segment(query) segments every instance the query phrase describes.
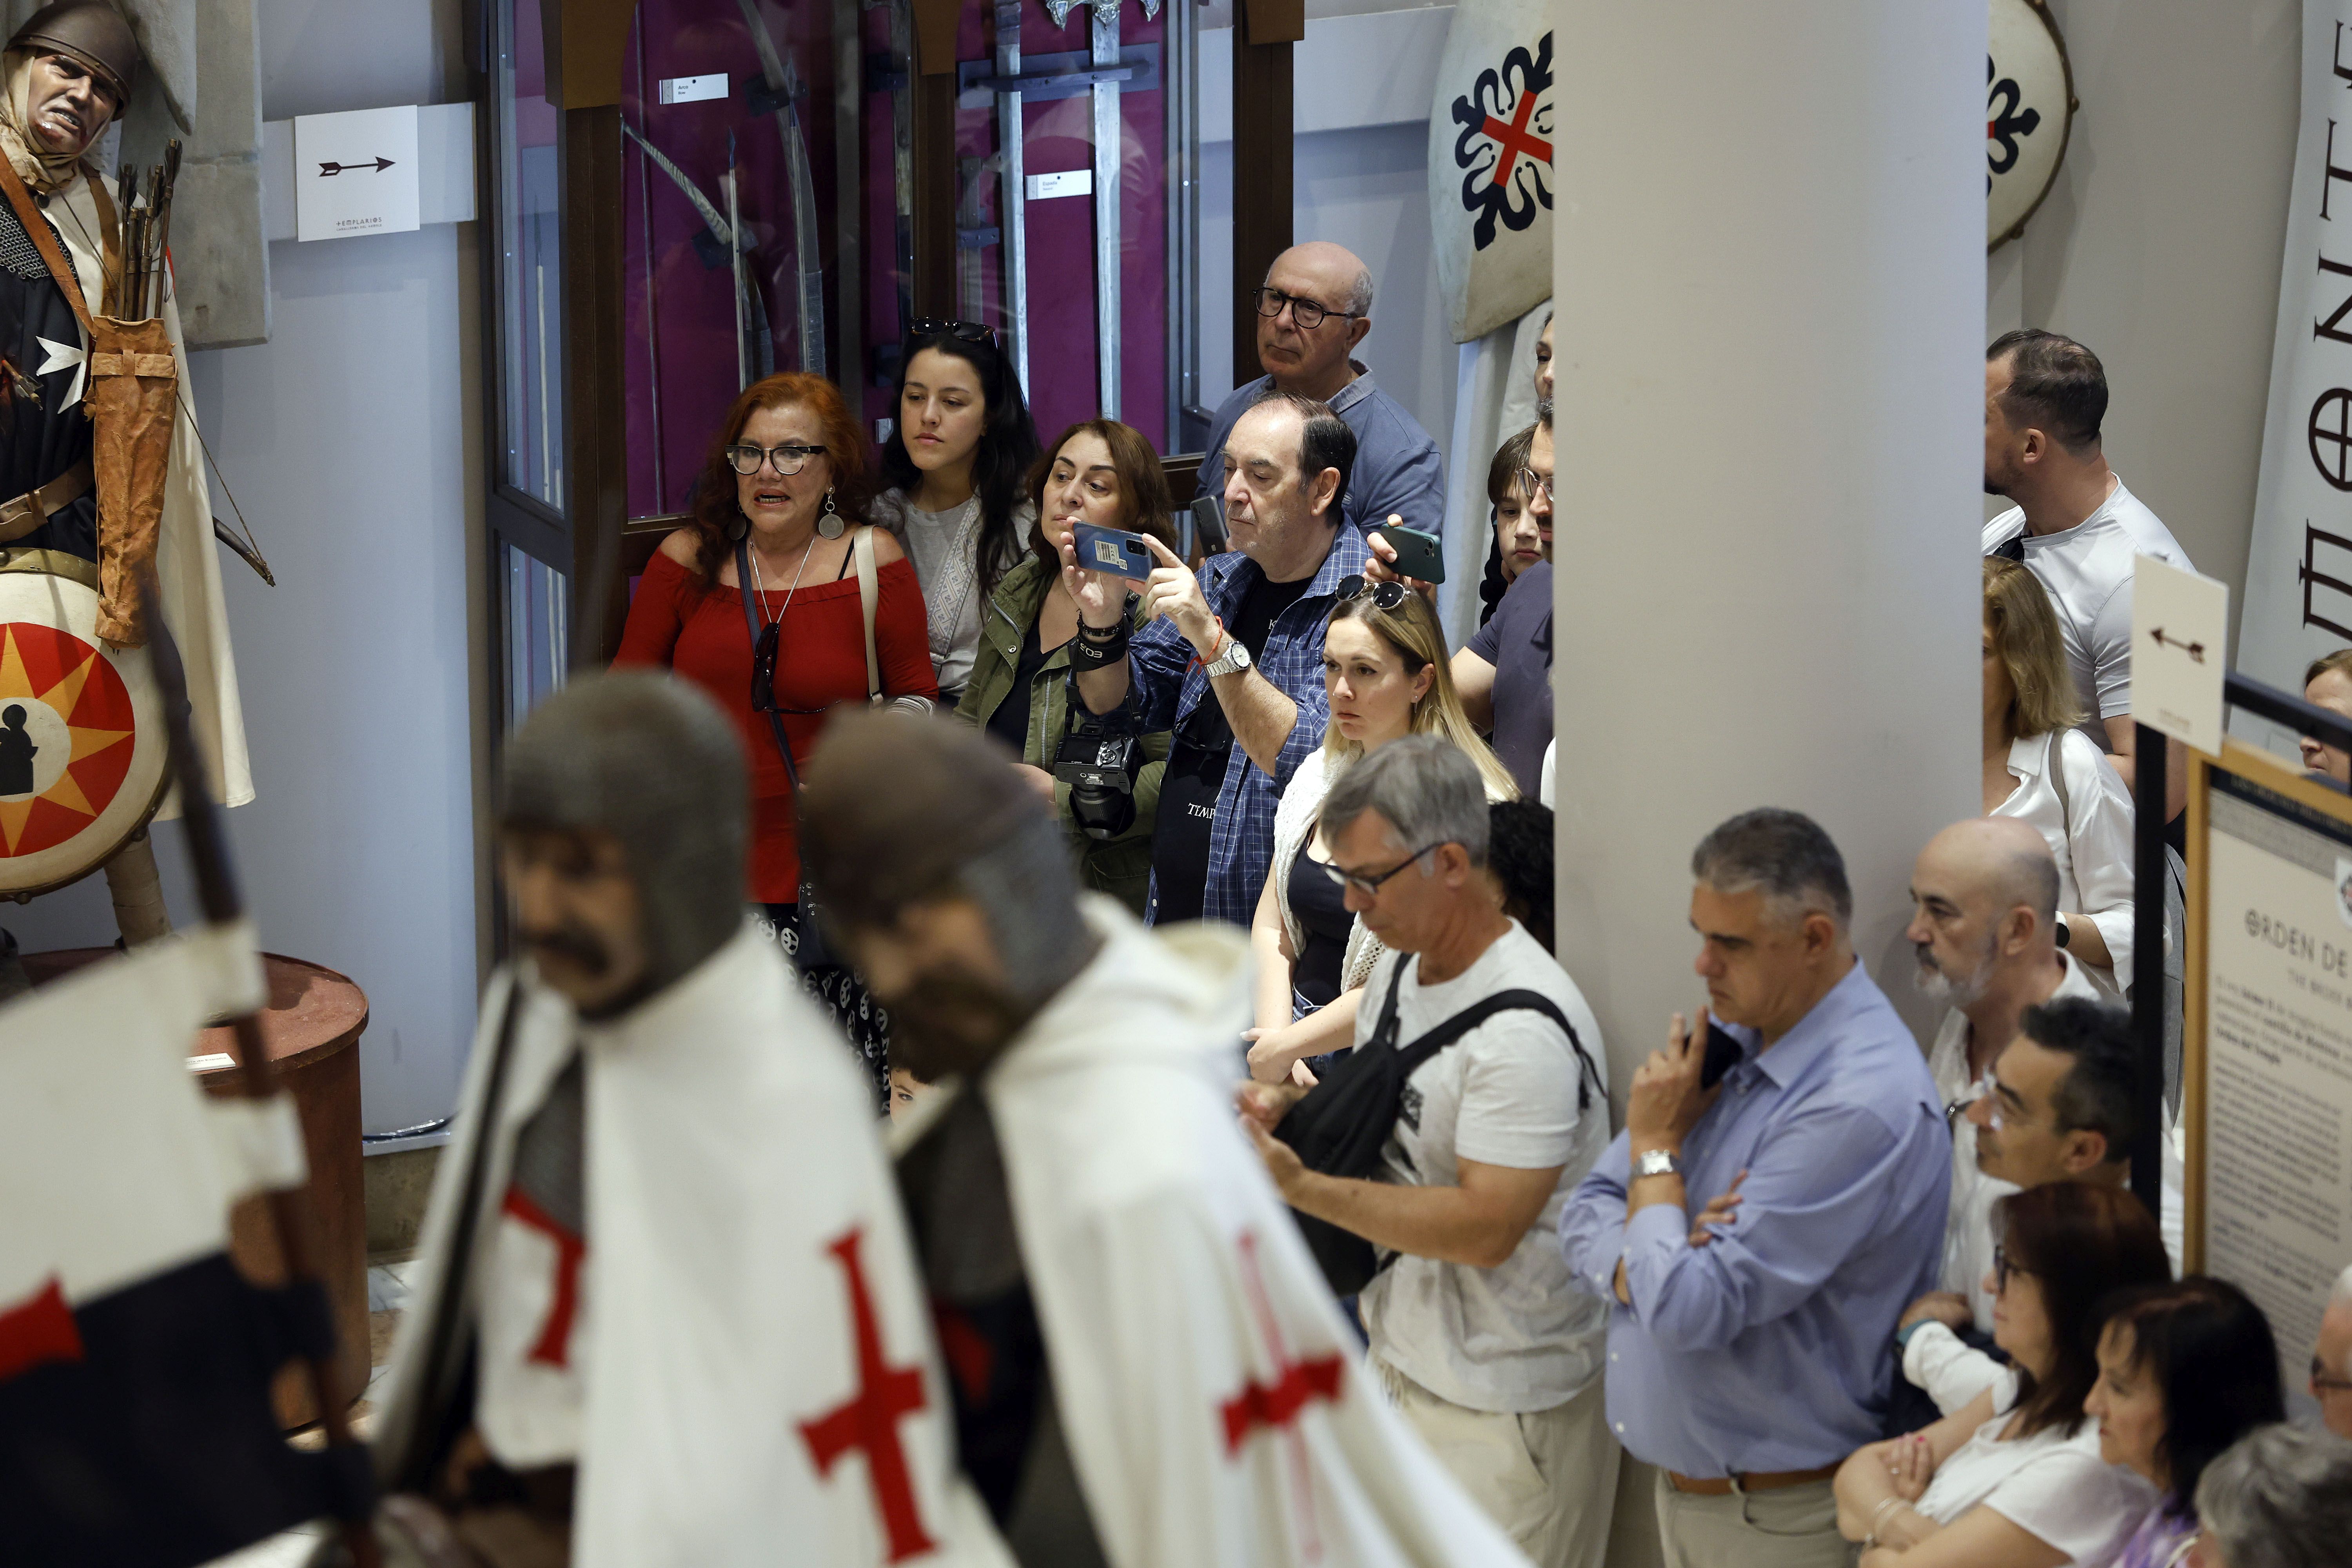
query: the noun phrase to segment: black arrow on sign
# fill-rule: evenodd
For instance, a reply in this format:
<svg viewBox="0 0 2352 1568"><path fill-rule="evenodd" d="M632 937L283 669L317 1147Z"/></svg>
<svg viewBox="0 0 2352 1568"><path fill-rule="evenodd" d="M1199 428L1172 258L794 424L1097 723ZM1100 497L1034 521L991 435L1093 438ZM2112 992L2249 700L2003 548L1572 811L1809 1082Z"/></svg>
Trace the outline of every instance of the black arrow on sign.
<svg viewBox="0 0 2352 1568"><path fill-rule="evenodd" d="M2166 637L2161 627L2151 629L2151 638L2160 646L2168 645L2186 651L2193 662L2203 663L2204 646L2201 642L2185 643Z"/></svg>
<svg viewBox="0 0 2352 1568"><path fill-rule="evenodd" d="M385 157L379 157L371 163L363 163L348 164L331 162L320 162L320 177L331 177L343 172L355 172L372 168L380 173L394 165L394 161Z"/></svg>

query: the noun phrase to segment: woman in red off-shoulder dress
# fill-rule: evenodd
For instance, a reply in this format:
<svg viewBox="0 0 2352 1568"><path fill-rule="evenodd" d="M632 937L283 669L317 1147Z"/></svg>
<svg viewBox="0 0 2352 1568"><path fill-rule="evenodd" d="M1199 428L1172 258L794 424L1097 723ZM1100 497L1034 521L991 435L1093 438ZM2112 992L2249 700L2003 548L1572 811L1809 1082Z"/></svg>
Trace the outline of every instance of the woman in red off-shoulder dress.
<svg viewBox="0 0 2352 1568"><path fill-rule="evenodd" d="M665 666L706 689L737 721L750 763L752 826L746 889L797 965L801 949L796 814L790 776L765 712L754 707L754 682L765 667L746 621L735 543L745 543L760 643L773 645L772 695L795 766L806 766L832 707L869 700L864 616L853 548L861 531L871 535L878 571L875 633L881 698L925 709L937 694L919 584L894 538L863 524L870 491L862 435L835 386L816 375L785 372L757 382L737 398L697 482L691 522L668 535L635 589L614 666ZM830 1007L875 1079L877 1109L887 1102L887 1019L849 969L828 964L801 967L804 985Z"/></svg>

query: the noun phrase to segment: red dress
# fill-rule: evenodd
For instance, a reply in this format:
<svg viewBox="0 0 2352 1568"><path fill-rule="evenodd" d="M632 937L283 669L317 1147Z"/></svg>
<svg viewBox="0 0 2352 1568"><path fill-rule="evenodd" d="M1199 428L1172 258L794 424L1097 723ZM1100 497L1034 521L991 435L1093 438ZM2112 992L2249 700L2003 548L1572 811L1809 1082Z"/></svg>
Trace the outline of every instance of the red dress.
<svg viewBox="0 0 2352 1568"><path fill-rule="evenodd" d="M656 553L634 594L614 667L667 667L706 689L735 721L751 762L751 840L748 875L750 898L761 903L795 903L800 875L794 801L767 718L749 706L753 656L738 590L721 585L706 594L696 574L666 554ZM867 693L861 599L855 572L841 580L803 584L789 597L780 587L762 595L761 624L783 612L773 689L796 765L806 767L830 707L865 702ZM914 567L902 559L881 565L877 574L877 651L884 694L937 698L924 605Z"/></svg>

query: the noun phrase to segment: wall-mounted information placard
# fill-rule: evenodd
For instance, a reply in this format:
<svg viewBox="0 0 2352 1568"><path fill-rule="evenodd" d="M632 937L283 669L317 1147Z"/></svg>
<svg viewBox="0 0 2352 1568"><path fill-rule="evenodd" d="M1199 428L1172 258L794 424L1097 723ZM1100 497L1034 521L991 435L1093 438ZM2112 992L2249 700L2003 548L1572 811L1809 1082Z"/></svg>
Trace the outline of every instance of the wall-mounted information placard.
<svg viewBox="0 0 2352 1568"><path fill-rule="evenodd" d="M2296 1399L2332 1281L2352 1259L2352 800L2268 753L2231 741L2218 762L2191 754L2184 1077L2189 1087L2186 1206L2188 1266L2238 1283L2267 1312L2276 1335L2286 1384Z"/></svg>

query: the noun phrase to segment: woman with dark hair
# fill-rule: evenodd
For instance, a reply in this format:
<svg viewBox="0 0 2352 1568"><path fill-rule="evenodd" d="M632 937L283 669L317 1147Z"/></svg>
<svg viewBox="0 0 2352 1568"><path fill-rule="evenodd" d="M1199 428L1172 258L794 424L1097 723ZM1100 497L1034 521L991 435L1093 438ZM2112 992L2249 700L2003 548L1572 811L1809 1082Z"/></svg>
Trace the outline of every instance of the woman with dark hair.
<svg viewBox="0 0 2352 1568"><path fill-rule="evenodd" d="M929 650L943 703L955 705L971 675L985 607L1002 577L1023 558L1037 512L1024 490L1039 451L1037 434L1018 378L992 329L964 321L918 321L904 347L895 390L896 419L881 450L882 493L875 500L873 520L897 535L912 559L925 598Z"/></svg>
<svg viewBox="0 0 2352 1568"><path fill-rule="evenodd" d="M1555 814L1551 808L1536 801L1499 798L1489 803L1490 833L1486 875L1495 889L1505 914L1517 921L1546 951L1556 952L1555 913Z"/></svg>
<svg viewBox="0 0 2352 1568"><path fill-rule="evenodd" d="M1034 467L1028 479L1028 553L994 585L981 628L971 674L956 715L992 732L1021 753L1020 769L1040 794L1052 800L1078 855L1087 886L1121 900L1140 918L1149 892L1152 828L1171 737L1165 731L1142 738L1144 761L1132 784L1133 820L1106 839L1089 836L1072 816L1069 784L1056 782L1051 772L1063 740L1070 730L1068 679L1079 615L1064 584L1055 540L1080 522L1149 535L1173 550L1176 542L1168 520L1174 507L1160 459L1141 433L1118 421L1098 418L1070 426ZM1140 601L1131 599L1130 609L1139 628Z"/></svg>
<svg viewBox="0 0 2352 1568"><path fill-rule="evenodd" d="M928 711L937 689L925 647L920 587L896 541L864 523L870 491L863 437L836 388L818 375L786 372L757 381L736 399L696 480L690 521L664 539L632 600L614 666L665 666L706 689L737 721L750 763L752 828L746 885L812 993L826 1002L875 1076L878 1110L887 1082L887 1020L846 967L803 962L794 781L814 751L826 712L838 703L888 700Z"/></svg>
<svg viewBox="0 0 2352 1568"><path fill-rule="evenodd" d="M2020 1374L2015 1404L2002 1412L1990 1390L1955 1414L1916 1433L1860 1448L1840 1468L1835 1485L1840 1532L1864 1545L1857 1568L2105 1568L2147 1512L2156 1494L2138 1476L2105 1461L2098 1424L2084 1407L2100 1375L2098 1304L2114 1290L2168 1283L2170 1268L2157 1223L2128 1191L2061 1181L2010 1195L1998 1207L2003 1238L1994 1256L1995 1342L2012 1357Z"/></svg>
<svg viewBox="0 0 2352 1568"><path fill-rule="evenodd" d="M2100 1304L2099 1379L2085 1403L2085 1413L2099 1423L2102 1457L2148 1479L2161 1498L2117 1558L2117 1568L2179 1568L2201 1530L2194 1500L2206 1468L2249 1431L2284 1419L2284 1394L2275 1341L2265 1315L2238 1287L2210 1277L2192 1276L2175 1283L2121 1292Z"/></svg>

